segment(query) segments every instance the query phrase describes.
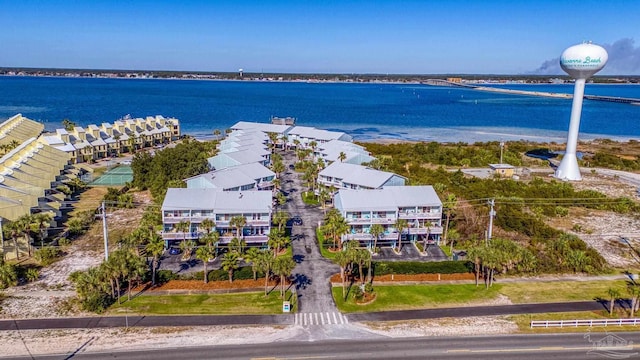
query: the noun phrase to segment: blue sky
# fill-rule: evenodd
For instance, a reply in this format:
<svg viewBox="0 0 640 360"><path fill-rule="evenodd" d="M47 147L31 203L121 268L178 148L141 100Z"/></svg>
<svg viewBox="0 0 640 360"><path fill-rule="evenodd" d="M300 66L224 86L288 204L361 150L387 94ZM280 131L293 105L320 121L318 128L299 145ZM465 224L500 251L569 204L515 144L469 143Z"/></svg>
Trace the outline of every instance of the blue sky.
<svg viewBox="0 0 640 360"><path fill-rule="evenodd" d="M58 1L0 0L0 67L36 67L216 71L277 72L366 73L438 73L519 74L536 71L544 62L557 58L566 47L587 40L611 46L622 40L615 52L620 58L602 72L612 74L640 74L640 1L561 1L426 1L215 1L99 1Z"/></svg>

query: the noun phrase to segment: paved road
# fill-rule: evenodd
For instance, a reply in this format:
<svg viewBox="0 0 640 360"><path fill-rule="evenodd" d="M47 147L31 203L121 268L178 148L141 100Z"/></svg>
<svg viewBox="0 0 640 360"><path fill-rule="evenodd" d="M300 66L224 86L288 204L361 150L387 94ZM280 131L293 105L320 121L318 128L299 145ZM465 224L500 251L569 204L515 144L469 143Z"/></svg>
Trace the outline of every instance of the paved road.
<svg viewBox="0 0 640 360"><path fill-rule="evenodd" d="M298 263L293 272L293 276L298 294L298 311L304 313L321 312L338 312L331 294L331 285L329 281L330 276L340 271L339 267L321 256L315 234L315 229L323 217L322 210L316 207L308 206L303 203L300 193L305 189L298 173L288 169L289 165L294 164L295 160L294 152L288 151L284 157L284 162L287 169L282 179L282 190L288 194L288 201L284 209L291 215L299 215L303 221L303 226L292 226L292 238L293 256Z"/></svg>
<svg viewBox="0 0 640 360"><path fill-rule="evenodd" d="M264 344L173 348L138 351L87 353L80 351L76 353L36 357L43 360L64 359L96 360L111 359L152 359L156 360L181 359L281 359L419 359L432 358L455 359L574 359L637 358L640 350L640 332L615 333L615 338L621 342L620 346L598 342L612 335L594 332L589 334L583 333L569 334L479 336L455 337L405 338L364 339L340 341L334 340L310 342L279 342ZM8 359L26 359L31 357L13 357ZM91 351L90 343L85 350Z"/></svg>
<svg viewBox="0 0 640 360"><path fill-rule="evenodd" d="M595 301L559 303L466 307L364 313L341 315L335 310L319 310L310 305L311 301L306 301L307 310L295 315L223 315L219 316L211 315L185 316L128 316L40 319L0 320L0 330L33 329L124 327L127 322L129 326L135 327L154 326L199 326L224 325L335 325L369 321L399 321L416 319L453 318L495 315L522 314L601 310L606 309L606 305Z"/></svg>

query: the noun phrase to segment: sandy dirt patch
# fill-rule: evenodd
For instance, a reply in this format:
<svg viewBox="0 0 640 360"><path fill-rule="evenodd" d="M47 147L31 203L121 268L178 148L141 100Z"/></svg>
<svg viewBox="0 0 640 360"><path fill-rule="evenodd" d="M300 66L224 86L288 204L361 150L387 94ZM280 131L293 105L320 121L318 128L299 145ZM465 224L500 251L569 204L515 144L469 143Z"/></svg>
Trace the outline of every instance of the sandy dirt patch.
<svg viewBox="0 0 640 360"><path fill-rule="evenodd" d="M3 345L2 356L28 356L32 354L54 354L69 355L75 352L121 351L195 346L240 344L253 343L268 343L288 339L296 335L294 327L271 327L267 326L247 327L230 327L176 327L97 329L51 330L38 330L8 331L0 332L0 341ZM123 343L122 338L126 337L127 341Z"/></svg>
<svg viewBox="0 0 640 360"><path fill-rule="evenodd" d="M479 334L481 328L482 335L499 334L506 334L515 332L519 329L513 321L506 320L503 316L486 316L484 317L460 318L448 318L428 320L421 320L397 322L371 323L364 323L368 330L377 334L393 337L445 336L474 335Z"/></svg>

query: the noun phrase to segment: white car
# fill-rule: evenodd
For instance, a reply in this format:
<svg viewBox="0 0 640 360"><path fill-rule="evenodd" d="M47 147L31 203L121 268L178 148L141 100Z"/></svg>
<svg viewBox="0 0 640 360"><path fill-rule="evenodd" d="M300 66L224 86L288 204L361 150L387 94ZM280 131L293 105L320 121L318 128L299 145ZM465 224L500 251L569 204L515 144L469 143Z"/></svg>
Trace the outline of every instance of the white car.
<svg viewBox="0 0 640 360"><path fill-rule="evenodd" d="M131 165L132 163L132 161L130 160L124 160L119 163L122 165Z"/></svg>

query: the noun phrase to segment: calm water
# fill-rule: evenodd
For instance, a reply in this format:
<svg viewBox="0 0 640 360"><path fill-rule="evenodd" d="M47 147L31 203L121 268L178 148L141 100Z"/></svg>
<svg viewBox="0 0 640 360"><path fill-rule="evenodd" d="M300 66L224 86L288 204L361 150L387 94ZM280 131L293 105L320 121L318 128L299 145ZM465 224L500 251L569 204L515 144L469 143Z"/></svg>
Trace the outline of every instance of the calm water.
<svg viewBox="0 0 640 360"><path fill-rule="evenodd" d="M210 136L214 129L226 129L239 120L267 122L271 115L298 117L298 124L345 131L362 140L381 138L451 141L504 140L519 139L564 141L570 113L571 100L500 94L463 89L417 85L298 83L175 80L80 79L70 78L0 77L0 118L6 118L17 113L45 123L48 129L58 128L63 117L82 125L113 121L128 113L134 117L160 114L180 119L184 132L199 136ZM608 137L613 138L640 138L640 106L592 101L584 101L580 138ZM587 85L586 94L640 98L640 85ZM573 85L507 85L513 89L572 93Z"/></svg>

